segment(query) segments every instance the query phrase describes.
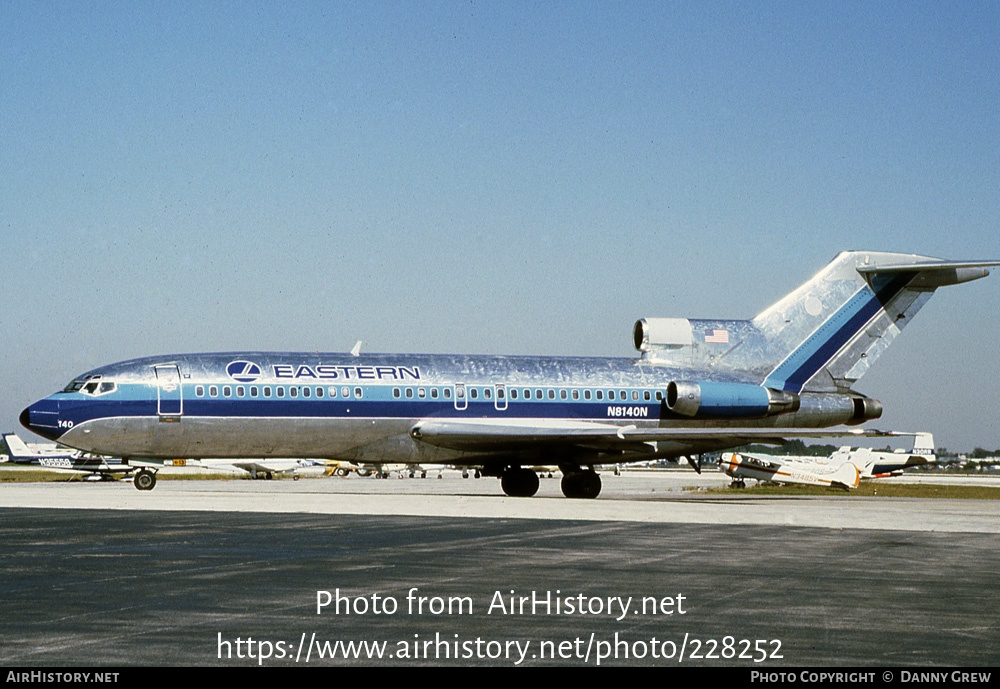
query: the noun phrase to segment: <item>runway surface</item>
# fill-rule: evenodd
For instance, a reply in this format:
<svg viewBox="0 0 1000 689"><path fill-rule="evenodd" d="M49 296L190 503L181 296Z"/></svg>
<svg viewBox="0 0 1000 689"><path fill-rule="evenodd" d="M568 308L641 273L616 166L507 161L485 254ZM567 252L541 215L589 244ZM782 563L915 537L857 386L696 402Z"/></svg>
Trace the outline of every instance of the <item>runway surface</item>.
<svg viewBox="0 0 1000 689"><path fill-rule="evenodd" d="M833 497L767 498L716 496L681 489L720 479L684 471L605 476L605 490L597 501L558 498L558 480L543 480L539 498L513 499L503 496L495 479L333 479L290 481L163 481L146 494L125 483L0 484L1 577L8 594L0 621L0 662L8 666L251 665L376 665L722 665L754 668L797 666L993 666L1000 661L996 572L999 568L997 501Z"/></svg>

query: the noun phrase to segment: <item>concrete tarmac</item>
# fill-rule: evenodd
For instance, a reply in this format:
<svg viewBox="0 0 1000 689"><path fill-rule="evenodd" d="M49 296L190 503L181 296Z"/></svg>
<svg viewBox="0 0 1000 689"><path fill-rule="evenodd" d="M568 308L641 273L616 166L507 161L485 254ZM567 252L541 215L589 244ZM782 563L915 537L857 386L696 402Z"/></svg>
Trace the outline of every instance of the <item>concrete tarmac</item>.
<svg viewBox="0 0 1000 689"><path fill-rule="evenodd" d="M7 594L0 622L0 663L11 666L484 665L719 665L761 669L792 666L885 667L993 666L1000 662L996 573L1000 568L997 501L832 497L775 498L717 495L682 490L726 479L689 472L629 472L620 477L605 475L601 498L586 502L559 497L558 480L543 480L538 498L513 499L503 496L495 479L465 480L448 471L441 480L309 479L298 481L160 481L153 492L139 492L127 483L0 484L0 578Z"/></svg>

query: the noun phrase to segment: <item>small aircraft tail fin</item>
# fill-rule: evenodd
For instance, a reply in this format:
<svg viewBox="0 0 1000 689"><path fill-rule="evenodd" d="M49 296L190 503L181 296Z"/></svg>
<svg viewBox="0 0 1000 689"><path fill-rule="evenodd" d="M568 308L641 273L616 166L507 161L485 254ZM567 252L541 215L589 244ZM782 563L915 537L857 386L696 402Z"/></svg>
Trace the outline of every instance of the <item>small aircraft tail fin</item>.
<svg viewBox="0 0 1000 689"><path fill-rule="evenodd" d="M938 287L962 283L988 276L987 266L1000 265L998 261L951 261L908 254L851 251L842 253L810 280L754 318L752 322L763 336L765 359L778 362L767 374L763 384L769 388L797 393L805 389L816 391L836 391L850 388L869 368Z"/></svg>
<svg viewBox="0 0 1000 689"><path fill-rule="evenodd" d="M936 457L933 436L930 432L919 432L914 434L914 445L910 455L917 455L921 457L927 462L936 462Z"/></svg>
<svg viewBox="0 0 1000 689"><path fill-rule="evenodd" d="M855 464L850 461L845 461L836 471L830 480L832 485L839 486L848 489L857 489L860 483L861 471Z"/></svg>
<svg viewBox="0 0 1000 689"><path fill-rule="evenodd" d="M24 461L32 459L34 455L30 449L16 434L9 433L2 436L8 450L9 457L12 462Z"/></svg>

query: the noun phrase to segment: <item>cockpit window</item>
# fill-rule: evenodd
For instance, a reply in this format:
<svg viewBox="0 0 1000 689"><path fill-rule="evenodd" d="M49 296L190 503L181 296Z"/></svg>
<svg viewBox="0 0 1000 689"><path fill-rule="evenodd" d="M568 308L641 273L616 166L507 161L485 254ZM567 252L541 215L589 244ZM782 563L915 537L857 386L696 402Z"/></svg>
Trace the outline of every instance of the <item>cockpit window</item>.
<svg viewBox="0 0 1000 689"><path fill-rule="evenodd" d="M90 396L100 396L114 392L117 388L117 384L112 381L92 379L88 381L75 381L70 385L76 389L71 390L68 386L67 391L77 391Z"/></svg>
<svg viewBox="0 0 1000 689"><path fill-rule="evenodd" d="M108 381L101 382L102 374L88 374L79 379L72 380L63 390L63 392L83 392L84 394L97 395L113 392L116 388L116 383Z"/></svg>

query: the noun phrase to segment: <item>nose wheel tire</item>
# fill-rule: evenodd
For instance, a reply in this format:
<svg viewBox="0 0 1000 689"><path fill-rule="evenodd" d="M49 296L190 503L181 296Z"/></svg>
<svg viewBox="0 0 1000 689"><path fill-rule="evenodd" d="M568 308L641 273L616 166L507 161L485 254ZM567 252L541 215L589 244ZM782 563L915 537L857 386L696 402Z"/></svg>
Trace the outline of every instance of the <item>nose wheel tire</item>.
<svg viewBox="0 0 1000 689"><path fill-rule="evenodd" d="M137 471L133 480L134 485L138 490L145 491L150 491L155 487L157 479L155 473L147 469L142 469Z"/></svg>

